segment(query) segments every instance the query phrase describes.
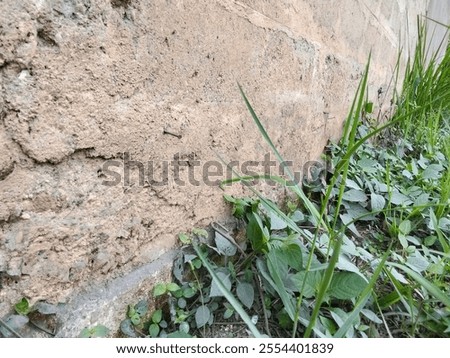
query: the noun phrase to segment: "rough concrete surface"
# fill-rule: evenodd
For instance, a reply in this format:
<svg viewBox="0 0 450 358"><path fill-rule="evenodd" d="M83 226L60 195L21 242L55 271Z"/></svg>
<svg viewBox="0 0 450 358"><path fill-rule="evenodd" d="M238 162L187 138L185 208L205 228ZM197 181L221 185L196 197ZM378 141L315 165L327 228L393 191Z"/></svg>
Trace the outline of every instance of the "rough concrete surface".
<svg viewBox="0 0 450 358"><path fill-rule="evenodd" d="M275 0L155 1L133 0L2 0L0 7L0 316L4 316L23 295L33 302L65 303L76 312L83 306L87 312L78 321L73 315L71 326L61 324L59 336L72 336L86 324L102 323L112 327L123 317L130 295L151 287L151 280L134 283L134 289L118 290L112 307L106 308L110 296L101 297L103 285L127 285L123 278L168 253L176 244L176 233L217 220L224 220L230 215L218 187L201 182L201 170L195 174L201 185L177 185L173 179L173 166L169 167L170 182L165 186L146 175L139 186L138 165L132 164L130 185L104 185L113 178L103 164L109 159L118 173L125 160L143 162L147 171L151 160L157 177L163 170L163 161L178 163L184 179L195 164L217 159L218 152L228 161L262 160L267 150L242 101L236 83L241 84L281 152L297 166L318 158L329 138L338 138L344 118L369 54L372 49L371 93L375 98L378 87L387 88L400 45L407 47L414 43L416 14L426 14L428 1L390 1L346 0L334 1ZM98 305L82 306L83 297L97 297ZM168 270L157 269L158 277L166 279Z"/></svg>

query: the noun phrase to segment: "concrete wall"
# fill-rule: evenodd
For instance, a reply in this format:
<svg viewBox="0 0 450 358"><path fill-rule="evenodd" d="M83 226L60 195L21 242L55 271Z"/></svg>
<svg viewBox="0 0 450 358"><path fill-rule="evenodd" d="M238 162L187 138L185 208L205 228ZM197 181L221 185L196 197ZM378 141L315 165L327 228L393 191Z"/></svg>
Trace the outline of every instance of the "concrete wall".
<svg viewBox="0 0 450 358"><path fill-rule="evenodd" d="M206 1L82 0L5 0L0 3L0 279L0 317L23 295L32 300L62 303L60 336L74 336L84 326L99 323L111 325L122 317L130 300L147 292L153 281L167 274L177 233L196 226L206 226L213 220L226 220L230 210L223 204L222 191L216 186L169 183L160 187L146 177L143 185L139 185L136 168L132 170L132 185L105 186L104 182L112 178L103 165L107 159L123 162L125 152L132 161L154 162L158 173L163 161L187 162L217 160L216 151L229 160L262 160L267 151L243 104L236 83L240 82L282 154L299 165L318 158L329 138L339 138L342 123L369 54L372 49L371 93L376 97L376 89L387 86L397 57L398 48L414 42L416 14L426 14L428 1L387 0L374 2L366 0L315 1L227 0Z"/></svg>

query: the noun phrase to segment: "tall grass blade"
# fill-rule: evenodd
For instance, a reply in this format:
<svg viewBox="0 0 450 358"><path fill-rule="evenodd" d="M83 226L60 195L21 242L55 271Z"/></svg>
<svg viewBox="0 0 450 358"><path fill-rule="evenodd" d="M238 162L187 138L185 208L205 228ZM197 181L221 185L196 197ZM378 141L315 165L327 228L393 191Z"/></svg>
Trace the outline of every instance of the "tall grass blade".
<svg viewBox="0 0 450 358"><path fill-rule="evenodd" d="M444 304L450 309L450 296L441 291L442 290L415 271L404 265L392 262L388 262L387 265L395 267L405 272L419 284L423 287L433 296Z"/></svg>
<svg viewBox="0 0 450 358"><path fill-rule="evenodd" d="M317 209L305 194L299 185L295 184L295 177L290 168L286 165L286 161L284 160L279 152L274 145L267 132L253 109L242 88L238 83L240 92L251 115L260 132L274 154L287 175L293 184L292 188L299 197L311 215L315 218L316 222L321 224L325 230L327 226L320 215Z"/></svg>
<svg viewBox="0 0 450 358"><path fill-rule="evenodd" d="M334 271L338 261L340 253L340 249L342 244L342 237L340 236L335 242L332 255L327 268L325 271L319 290L317 294L315 305L311 316L309 324L306 329L304 334L304 338L309 338L314 327L327 291L332 279ZM306 281L306 275L305 278Z"/></svg>

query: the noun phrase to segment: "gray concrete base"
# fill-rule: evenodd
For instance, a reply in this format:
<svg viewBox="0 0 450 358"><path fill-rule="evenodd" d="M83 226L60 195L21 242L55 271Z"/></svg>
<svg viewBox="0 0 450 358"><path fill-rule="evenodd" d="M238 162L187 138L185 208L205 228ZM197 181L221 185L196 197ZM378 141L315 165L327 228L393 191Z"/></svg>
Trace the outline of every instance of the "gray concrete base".
<svg viewBox="0 0 450 358"><path fill-rule="evenodd" d="M73 297L68 303L61 306L58 315L59 326L57 332L57 337L77 337L83 327L92 327L98 324L101 324L111 329L111 334L118 330L120 321L125 318L127 309L127 304L134 304L143 299L148 298L151 306L151 290L154 284L160 282L166 282L170 280L172 263L176 254L176 250L171 250L158 258L158 259L137 269L122 277L117 278L105 283L93 286L87 290Z"/></svg>

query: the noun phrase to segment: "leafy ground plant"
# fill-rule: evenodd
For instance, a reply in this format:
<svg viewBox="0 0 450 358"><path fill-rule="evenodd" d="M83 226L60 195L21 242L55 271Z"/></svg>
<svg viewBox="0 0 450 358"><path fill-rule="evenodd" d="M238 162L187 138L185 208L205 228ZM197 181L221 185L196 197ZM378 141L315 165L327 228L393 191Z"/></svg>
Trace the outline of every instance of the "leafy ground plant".
<svg viewBox="0 0 450 358"><path fill-rule="evenodd" d="M320 180L295 184L289 168L285 168L285 177L243 176L234 170L234 178L223 183L239 183L247 187L254 197L239 198L225 195L225 199L232 207L238 230L227 230L214 223L210 233L197 229L188 234L181 234L182 252L174 267L174 282L155 286L154 297L165 297L164 305L153 313L149 322L143 325L142 335L154 337L181 336L218 336L215 327L232 324L242 326L239 336L305 337L450 337L450 125L450 49L439 62L434 55L426 62L424 27L419 26L420 35L415 57L407 66L402 91L394 96L392 115L387 122L379 123L372 113L373 105L367 98L369 62L363 75L345 124L342 139L329 145L324 155L328 169L316 174ZM293 195L289 202L279 205L269 200L251 186L253 180L270 179L287 188ZM245 103L259 131L280 163L284 161L242 89L240 88Z"/></svg>

